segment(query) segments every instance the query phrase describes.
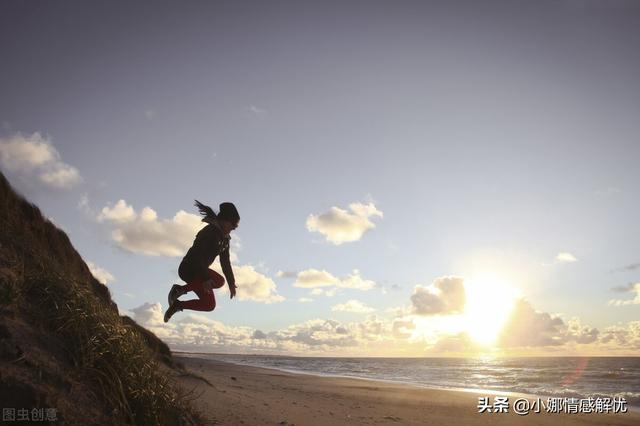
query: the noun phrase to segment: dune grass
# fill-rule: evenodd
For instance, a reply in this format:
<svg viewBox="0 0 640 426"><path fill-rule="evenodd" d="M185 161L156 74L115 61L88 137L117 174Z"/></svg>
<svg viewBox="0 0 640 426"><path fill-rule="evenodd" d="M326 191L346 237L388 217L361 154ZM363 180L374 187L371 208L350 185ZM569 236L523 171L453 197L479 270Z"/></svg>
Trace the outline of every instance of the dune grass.
<svg viewBox="0 0 640 426"><path fill-rule="evenodd" d="M62 340L69 355L81 375L89 378L99 386L102 397L113 410L113 414L126 422L136 424L175 424L188 423L187 419L180 420L190 411L188 395L179 393L168 379L160 373L158 364L138 332L132 328L123 324L117 312L104 308L96 296L83 284L56 276L26 276L23 296L29 300L29 315L39 323L44 324Z"/></svg>
<svg viewBox="0 0 640 426"><path fill-rule="evenodd" d="M43 217L38 208L13 192L0 172L0 302L0 307L11 311L44 333L49 333L62 343L62 351L66 353L75 376L90 384L99 398L105 402L115 423L176 425L205 423L205 419L195 409L192 403L193 396L177 387L165 374L141 333L134 327L124 322L111 298L107 287L97 282L69 241L68 236Z"/></svg>

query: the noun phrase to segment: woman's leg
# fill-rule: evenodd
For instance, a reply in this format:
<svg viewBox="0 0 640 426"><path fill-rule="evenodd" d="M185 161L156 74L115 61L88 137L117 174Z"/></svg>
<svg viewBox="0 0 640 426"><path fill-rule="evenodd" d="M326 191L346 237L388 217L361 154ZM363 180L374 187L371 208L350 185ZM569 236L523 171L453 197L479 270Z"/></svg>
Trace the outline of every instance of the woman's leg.
<svg viewBox="0 0 640 426"><path fill-rule="evenodd" d="M208 270L209 276L209 277L213 282L212 284L215 289L221 288L224 285L225 281L224 277L215 271L210 269Z"/></svg>
<svg viewBox="0 0 640 426"><path fill-rule="evenodd" d="M195 299L186 301L177 301L179 308L201 311L210 311L214 310L216 305L214 293L212 288L205 287L203 279L196 278L183 287L184 292L193 291L198 295L199 299ZM219 288L223 286L225 281L223 277L213 270L209 269L208 272L210 281L213 288Z"/></svg>
<svg viewBox="0 0 640 426"><path fill-rule="evenodd" d="M215 307L215 298L211 289L205 289L203 285L203 279L197 278L187 284L184 288L187 291L194 291L199 298L185 301L176 301L180 309L186 309L200 311L212 311Z"/></svg>

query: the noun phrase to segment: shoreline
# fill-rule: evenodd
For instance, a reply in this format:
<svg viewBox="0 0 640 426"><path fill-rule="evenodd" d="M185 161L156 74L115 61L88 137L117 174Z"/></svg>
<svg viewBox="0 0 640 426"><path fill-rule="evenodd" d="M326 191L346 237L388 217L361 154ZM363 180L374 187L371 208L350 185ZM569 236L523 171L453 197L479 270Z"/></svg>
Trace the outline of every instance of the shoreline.
<svg viewBox="0 0 640 426"><path fill-rule="evenodd" d="M212 424L280 424L284 425L303 424L317 425L362 424L433 424L450 425L453 420L455 424L529 424L550 425L559 421L568 425L601 425L610 424L631 425L640 424L640 413L630 409L628 413L609 414L583 413L578 414L535 412L524 415L514 413L511 405L515 398L525 398L532 401L540 396L494 391L477 390L435 389L402 382L393 382L359 377L325 376L302 372L293 372L267 367L250 366L201 357L206 354L180 352L173 354L191 374L176 378L182 386L199 394L197 402L205 414L212 418ZM507 413L478 413L479 397L488 397L492 402L495 396L509 396L510 405Z"/></svg>
<svg viewBox="0 0 640 426"><path fill-rule="evenodd" d="M394 356L331 356L287 355L280 354L260 353L233 353L211 352L196 352L171 349L172 353L176 355L184 354L205 355L228 356L267 357L300 358L316 358L339 359L468 359L468 357L462 356L455 356L449 357L441 356L437 357L431 356L418 356L414 357ZM640 355L556 355L534 356L521 356L497 356L496 359L513 359L562 358L640 358Z"/></svg>
<svg viewBox="0 0 640 426"><path fill-rule="evenodd" d="M240 366L278 371L292 374L307 375L315 377L325 377L343 379L351 379L385 383L399 385L404 385L419 389L424 389L482 394L534 399L539 398L543 399L559 397L555 395L540 394L512 391L481 388L470 388L439 386L406 381L378 378L324 373L320 372L290 369L273 366L264 366L245 364L228 360L216 359L218 361L232 364ZM222 357L243 356L254 356L259 357L264 355L256 354L234 354L212 353L190 352L172 352L178 356L190 355L194 358L210 359L205 356L218 356ZM628 410L640 414L640 405L631 405L627 404ZM267 355L273 356L290 357L287 355ZM302 356L297 358L306 358ZM325 357L328 358L336 358L334 357Z"/></svg>
<svg viewBox="0 0 640 426"><path fill-rule="evenodd" d="M289 369L272 366L269 367L245 364L226 360L202 358L197 355L220 355L224 356L228 354L212 354L188 352L174 352L174 355L183 358L182 354L196 355L194 356L189 358L211 360L223 363L231 364L244 367L269 370L298 375L327 378L362 380L376 383L377 382L402 386L407 386L418 389L424 389L440 391L446 391L505 396L513 396L527 398L542 398L553 397L550 395L539 395L526 393L477 388L462 388L428 385L418 383L387 379L324 373L311 371ZM633 407L635 408L640 411L640 407ZM232 356L236 354L229 354Z"/></svg>

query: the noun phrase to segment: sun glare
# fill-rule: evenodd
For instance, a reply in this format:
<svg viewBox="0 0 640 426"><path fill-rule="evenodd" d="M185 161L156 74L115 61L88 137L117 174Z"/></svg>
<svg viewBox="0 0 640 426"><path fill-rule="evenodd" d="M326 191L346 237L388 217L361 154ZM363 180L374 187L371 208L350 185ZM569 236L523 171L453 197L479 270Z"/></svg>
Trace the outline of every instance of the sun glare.
<svg viewBox="0 0 640 426"><path fill-rule="evenodd" d="M505 283L493 278L483 278L479 279L473 279L465 282L466 300L466 307L461 319L464 323L464 327L469 334L477 343L488 346L494 343L503 327L512 309L517 295L514 288Z"/></svg>

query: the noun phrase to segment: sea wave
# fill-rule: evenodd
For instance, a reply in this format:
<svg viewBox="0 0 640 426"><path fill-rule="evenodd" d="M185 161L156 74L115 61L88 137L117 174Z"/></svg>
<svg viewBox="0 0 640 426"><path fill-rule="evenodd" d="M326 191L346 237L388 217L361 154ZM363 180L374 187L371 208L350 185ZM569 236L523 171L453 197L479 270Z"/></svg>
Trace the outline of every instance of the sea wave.
<svg viewBox="0 0 640 426"><path fill-rule="evenodd" d="M216 354L209 357L240 364L313 374L363 378L390 381L441 389L485 389L491 391L510 392L547 396L585 398L592 397L624 397L630 406L640 407L640 357L566 358L528 358L488 360L433 358L331 358L247 355L224 355Z"/></svg>

